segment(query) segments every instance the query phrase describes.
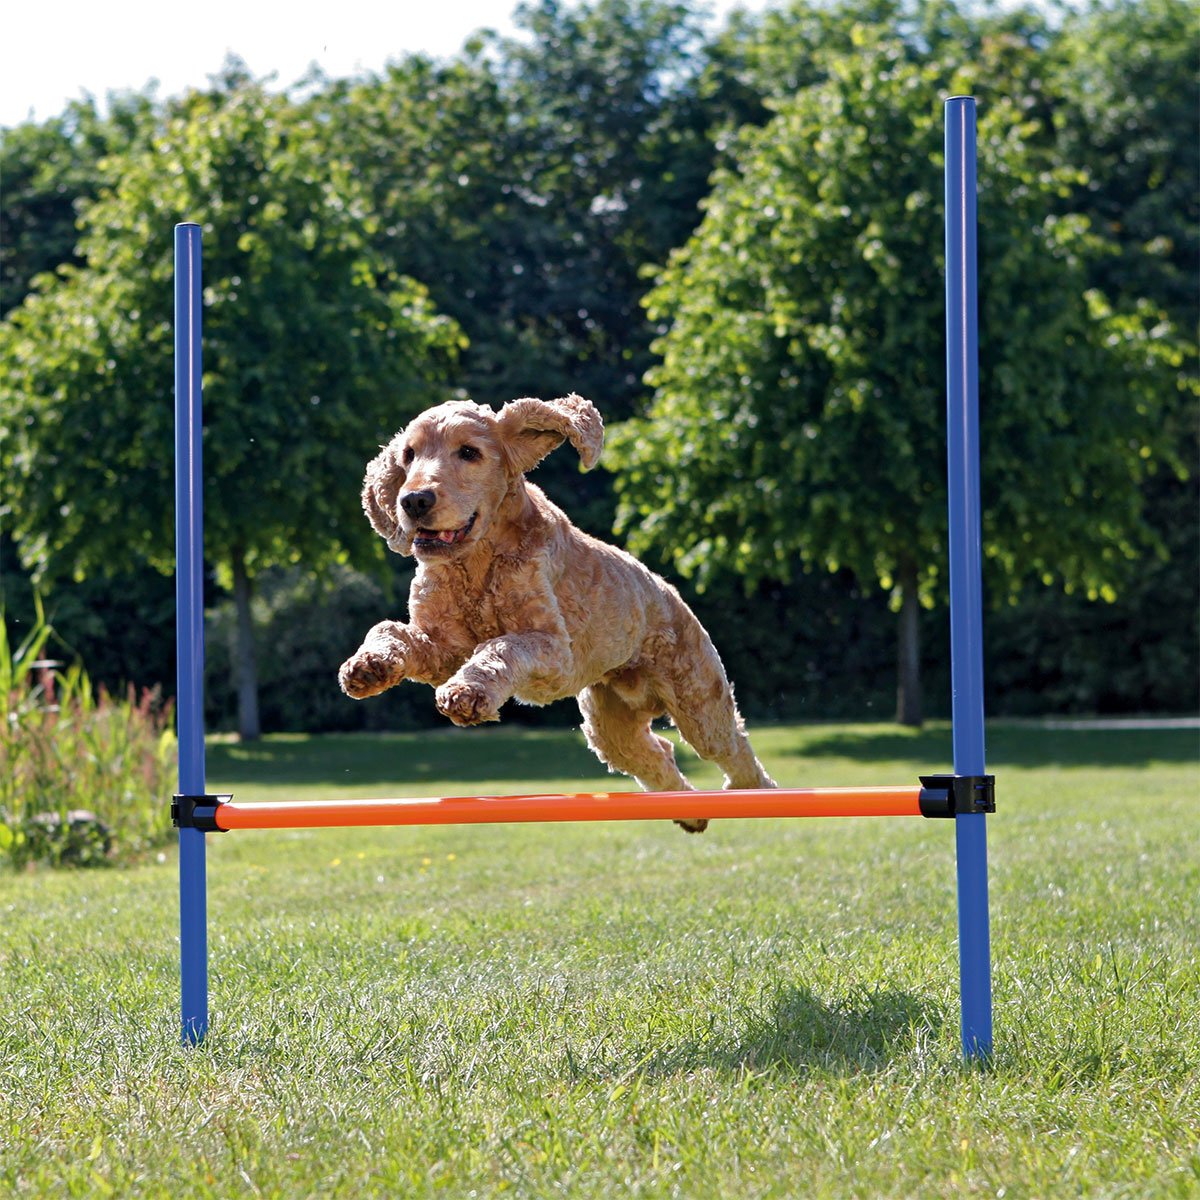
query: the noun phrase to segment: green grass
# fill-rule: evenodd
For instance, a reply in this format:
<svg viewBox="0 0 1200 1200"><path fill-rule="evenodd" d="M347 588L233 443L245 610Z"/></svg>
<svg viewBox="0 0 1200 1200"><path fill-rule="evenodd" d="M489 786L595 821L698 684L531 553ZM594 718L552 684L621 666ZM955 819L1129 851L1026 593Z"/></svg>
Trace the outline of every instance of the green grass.
<svg viewBox="0 0 1200 1200"><path fill-rule="evenodd" d="M966 1067L959 1057L952 823L911 820L720 822L697 838L664 823L242 833L209 837L212 1031L201 1050L178 1047L175 855L121 870L0 874L0 1195L226 1196L1189 1197L1200 1195L1200 773L1195 730L1071 732L999 724L988 731L1001 811L989 824L997 1056L989 1069ZM210 746L209 785L249 798L585 789L610 784L573 734L497 729L388 737L273 738L249 749L224 741ZM893 783L950 766L946 728L915 734L884 725L759 729L755 744L777 778L795 784ZM688 760L698 783L716 780Z"/></svg>

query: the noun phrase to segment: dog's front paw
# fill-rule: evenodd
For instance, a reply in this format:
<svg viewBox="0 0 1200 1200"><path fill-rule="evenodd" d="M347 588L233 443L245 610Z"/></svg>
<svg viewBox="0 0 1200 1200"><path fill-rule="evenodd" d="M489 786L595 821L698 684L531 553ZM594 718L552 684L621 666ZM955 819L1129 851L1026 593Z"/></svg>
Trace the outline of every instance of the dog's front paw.
<svg viewBox="0 0 1200 1200"><path fill-rule="evenodd" d="M675 819L674 823L689 833L700 833L704 832L709 823L708 819L702 818L697 819Z"/></svg>
<svg viewBox="0 0 1200 1200"><path fill-rule="evenodd" d="M403 678L404 670L403 663L395 656L389 656L376 650L363 650L359 651L342 665L339 671L339 684L344 693L355 699L363 699L383 692Z"/></svg>
<svg viewBox="0 0 1200 1200"><path fill-rule="evenodd" d="M438 710L455 724L461 726L469 726L500 719L498 710L487 690L480 685L459 680L450 680L437 689L435 699Z"/></svg>

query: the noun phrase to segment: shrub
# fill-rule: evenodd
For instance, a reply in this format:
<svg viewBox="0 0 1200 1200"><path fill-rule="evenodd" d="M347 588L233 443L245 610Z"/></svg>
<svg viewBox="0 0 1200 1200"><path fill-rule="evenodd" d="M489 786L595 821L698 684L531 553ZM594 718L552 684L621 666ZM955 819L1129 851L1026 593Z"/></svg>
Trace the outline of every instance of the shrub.
<svg viewBox="0 0 1200 1200"><path fill-rule="evenodd" d="M135 854L165 841L171 832L169 808L177 756L170 703L164 703L156 689L128 690L124 698L114 698L102 687L94 690L86 671L78 664L64 670L42 657L52 633L39 606L33 629L16 648L11 645L6 621L0 618L0 689L6 700L5 720L0 728L0 853L16 866L36 860L91 865Z"/></svg>

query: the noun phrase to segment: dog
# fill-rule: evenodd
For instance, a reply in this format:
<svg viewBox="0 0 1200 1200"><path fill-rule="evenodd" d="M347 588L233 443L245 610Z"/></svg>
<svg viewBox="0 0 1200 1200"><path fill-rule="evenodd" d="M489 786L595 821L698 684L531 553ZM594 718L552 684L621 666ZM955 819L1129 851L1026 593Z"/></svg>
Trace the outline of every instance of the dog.
<svg viewBox="0 0 1200 1200"><path fill-rule="evenodd" d="M367 466L362 492L364 514L392 551L415 557L418 567L409 594L409 623L388 620L375 625L338 673L341 689L353 699L371 697L407 679L434 685L437 710L459 727L498 720L500 706L510 698L537 705L575 695L589 746L609 769L630 775L647 791L688 790L692 787L677 767L671 742L652 731L652 720L665 715L700 756L721 766L727 788L775 787L751 748L723 666L708 634L674 588L624 551L585 534L524 475L564 441L570 441L587 470L599 460L604 434L602 417L592 403L574 394L550 402L526 397L508 402L498 411L470 401L452 401L427 410L396 435ZM690 832L702 832L708 820L682 817L675 822Z"/></svg>

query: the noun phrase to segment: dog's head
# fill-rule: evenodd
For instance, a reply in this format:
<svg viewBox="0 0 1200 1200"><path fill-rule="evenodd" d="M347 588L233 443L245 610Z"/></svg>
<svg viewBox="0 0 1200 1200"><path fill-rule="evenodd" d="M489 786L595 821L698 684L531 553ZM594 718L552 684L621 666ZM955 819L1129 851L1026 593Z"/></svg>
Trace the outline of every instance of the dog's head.
<svg viewBox="0 0 1200 1200"><path fill-rule="evenodd" d="M482 537L514 482L566 439L575 447L586 470L598 461L603 442L603 422L594 405L575 394L549 402L529 398L510 401L497 414L489 407L468 401L450 402L425 411L399 432L367 467L362 496L364 510L372 525L394 551L428 561L458 556Z"/></svg>

